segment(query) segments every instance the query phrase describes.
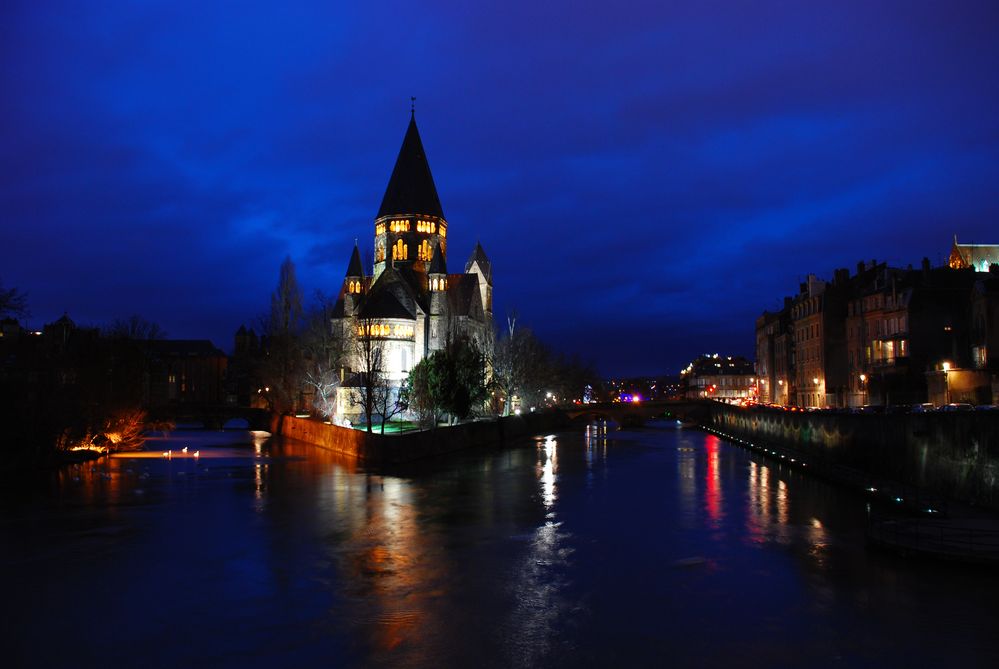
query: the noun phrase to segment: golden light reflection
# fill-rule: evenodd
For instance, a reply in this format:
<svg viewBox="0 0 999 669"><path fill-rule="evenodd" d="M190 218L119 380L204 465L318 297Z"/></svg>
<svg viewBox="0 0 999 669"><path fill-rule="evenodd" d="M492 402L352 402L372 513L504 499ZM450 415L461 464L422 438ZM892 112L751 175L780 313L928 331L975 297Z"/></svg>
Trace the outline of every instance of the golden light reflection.
<svg viewBox="0 0 999 669"><path fill-rule="evenodd" d="M557 443L554 435L548 435L538 448L539 454L539 465L538 469L541 488L541 498L546 509L550 509L554 504L556 500L557 449Z"/></svg>
<svg viewBox="0 0 999 669"><path fill-rule="evenodd" d="M255 490L254 495L255 503L255 507L257 511L263 510L264 492L263 467L262 463L256 463L254 466L254 478Z"/></svg>
<svg viewBox="0 0 999 669"><path fill-rule="evenodd" d="M333 532L329 547L329 561L336 572L346 572L335 576L336 582L351 583L364 602L355 613L356 634L370 645L377 657L386 662L402 651L419 666L432 664L431 658L423 657L425 639L445 628L451 621L441 620L434 603L451 591L448 556L433 530L420 515L411 480L352 470L337 466L324 470L316 502L322 531Z"/></svg>
<svg viewBox="0 0 999 669"><path fill-rule="evenodd" d="M789 498L787 485L784 480L779 480L778 483L776 500L777 508L777 521L782 525L788 524Z"/></svg>

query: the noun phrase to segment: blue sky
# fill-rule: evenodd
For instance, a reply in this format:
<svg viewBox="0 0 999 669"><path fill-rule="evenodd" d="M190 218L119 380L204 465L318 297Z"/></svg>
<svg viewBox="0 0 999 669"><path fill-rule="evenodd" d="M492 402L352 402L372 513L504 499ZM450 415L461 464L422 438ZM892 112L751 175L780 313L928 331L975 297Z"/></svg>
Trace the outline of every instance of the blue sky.
<svg viewBox="0 0 999 669"><path fill-rule="evenodd" d="M999 5L993 2L748 2L316 3L174 2L13 2L0 12L0 281L28 290L34 326L68 313L80 323L100 323L138 312L180 339L206 337L229 349L233 331L266 310L282 258L292 256L305 292L338 290L354 239L370 250L374 219L408 120L410 95L417 96L417 118L451 232L451 264L461 264L478 238L495 264L497 316L513 310L554 347L591 358L608 374L674 373L702 351L751 355L754 318L796 290L799 279L872 259L918 265L923 256L942 263L953 239L999 243L999 104Z"/></svg>

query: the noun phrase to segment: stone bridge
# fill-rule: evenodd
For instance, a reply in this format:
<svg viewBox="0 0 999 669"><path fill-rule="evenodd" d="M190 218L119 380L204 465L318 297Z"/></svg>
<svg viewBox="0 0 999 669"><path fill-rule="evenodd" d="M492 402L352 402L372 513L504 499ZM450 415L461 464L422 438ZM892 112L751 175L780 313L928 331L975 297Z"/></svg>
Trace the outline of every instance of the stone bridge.
<svg viewBox="0 0 999 669"><path fill-rule="evenodd" d="M633 403L613 402L595 403L562 407L562 409L570 419L603 420L613 421L623 426L640 426L653 419L676 419L701 423L708 420L710 414L709 403L701 401L687 401L662 400L658 401L645 401Z"/></svg>
<svg viewBox="0 0 999 669"><path fill-rule="evenodd" d="M178 423L200 423L204 425L205 429L214 430L222 429L225 424L232 420L237 419L247 421L248 429L269 431L271 427L271 413L265 409L219 405L186 404L169 407L162 407L148 410L148 422L167 421Z"/></svg>

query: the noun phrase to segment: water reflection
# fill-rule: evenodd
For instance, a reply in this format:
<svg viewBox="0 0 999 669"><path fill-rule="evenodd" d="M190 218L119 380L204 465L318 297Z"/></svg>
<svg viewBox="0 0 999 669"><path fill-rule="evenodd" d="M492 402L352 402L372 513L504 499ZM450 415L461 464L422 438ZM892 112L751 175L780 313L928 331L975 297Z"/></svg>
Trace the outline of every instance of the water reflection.
<svg viewBox="0 0 999 669"><path fill-rule="evenodd" d="M556 498L557 446L555 435L549 435L537 446L538 458L538 475L540 483L540 490L542 502L546 509L551 509L555 502Z"/></svg>
<svg viewBox="0 0 999 669"><path fill-rule="evenodd" d="M707 463L705 475L705 503L707 514L712 523L717 527L721 521L722 515L723 492L720 484L719 463L719 453L720 441L715 435L705 435L705 449L707 456Z"/></svg>
<svg viewBox="0 0 999 669"><path fill-rule="evenodd" d="M546 512L543 522L534 530L527 553L521 558L521 565L513 581L516 606L513 611L510 624L512 631L505 653L515 666L536 666L552 652L551 643L556 639L558 622L565 612L566 602L563 593L567 585L564 569L572 549L565 545L571 537L564 531L562 522L556 520L554 508L557 498L556 484L558 475L558 443L555 435L549 435L536 444L537 463L536 468L541 502ZM584 440L584 448L589 449L590 441Z"/></svg>
<svg viewBox="0 0 999 669"><path fill-rule="evenodd" d="M746 519L745 523L746 535L749 542L760 545L770 542L786 545L803 542L807 548L807 553L821 565L824 559L828 541L825 525L814 513L814 509L804 510L800 517L793 513L792 490L787 480L792 473L779 465L751 460L748 464Z"/></svg>
<svg viewBox="0 0 999 669"><path fill-rule="evenodd" d="M153 647L163 665L313 665L320 661L349 666L644 666L666 656L679 665L728 665L752 655L778 665L843 663L877 667L888 664L880 640L908 635L912 658L933 664L945 649L988 646L997 617L990 594L999 589L995 576L907 566L903 570L864 549L862 508L847 494L697 432L651 429L608 433L597 423L582 433L550 435L504 450L465 453L395 473L367 471L355 461L307 445L245 436L237 446L230 435L184 436L184 443L201 449L202 459L117 458L60 470L6 500L0 528L0 573L17 574L4 585L8 610L20 612L0 631L18 666L125 666ZM171 642L177 621L199 620L203 631L186 645ZM920 612L950 610L956 622L947 629L932 628Z"/></svg>

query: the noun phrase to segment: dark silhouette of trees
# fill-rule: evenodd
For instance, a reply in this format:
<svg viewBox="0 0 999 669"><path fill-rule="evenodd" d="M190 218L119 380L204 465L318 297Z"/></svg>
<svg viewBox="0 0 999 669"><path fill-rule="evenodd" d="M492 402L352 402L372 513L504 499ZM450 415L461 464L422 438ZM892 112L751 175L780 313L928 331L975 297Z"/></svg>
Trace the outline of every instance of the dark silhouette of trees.
<svg viewBox="0 0 999 669"><path fill-rule="evenodd" d="M303 356L303 384L312 391L312 409L328 420L333 418L337 411L337 392L341 385L341 370L347 346L341 330L331 328L331 319L335 300L317 292L316 305L306 319L306 325L301 341Z"/></svg>
<svg viewBox="0 0 999 669"><path fill-rule="evenodd" d="M300 340L302 333L303 318L302 295L297 281L294 263L287 256L280 268L278 284L271 298L271 307L266 323L265 331L267 340L261 365L260 376L265 388L270 388L266 392L266 398L270 409L279 413L289 413L300 406L303 384L304 366Z"/></svg>
<svg viewBox="0 0 999 669"><path fill-rule="evenodd" d="M132 315L124 319L117 319L102 329L102 334L107 337L115 339L142 340L161 340L166 338L167 334L158 324L147 320L136 314Z"/></svg>
<svg viewBox="0 0 999 669"><path fill-rule="evenodd" d="M496 343L493 361L493 387L503 401L502 415L509 415L515 395L524 407L539 406L547 403L570 402L581 397L586 385L596 383L596 373L591 364L584 362L577 356L568 357L554 353L527 328L517 324L516 314L507 318L507 330Z"/></svg>
<svg viewBox="0 0 999 669"><path fill-rule="evenodd" d="M2 282L0 282L0 318L13 317L17 318L26 316L29 312L28 310L27 295L15 287L4 289Z"/></svg>

